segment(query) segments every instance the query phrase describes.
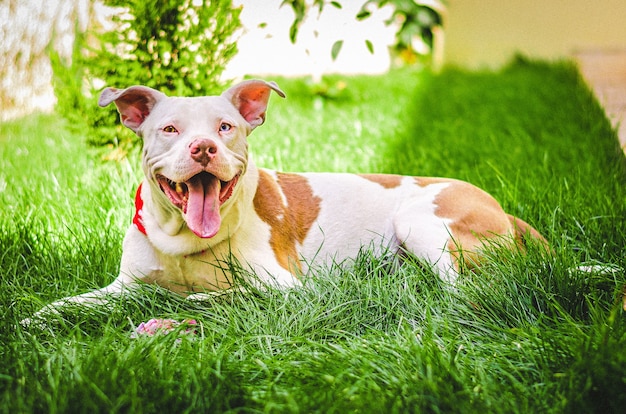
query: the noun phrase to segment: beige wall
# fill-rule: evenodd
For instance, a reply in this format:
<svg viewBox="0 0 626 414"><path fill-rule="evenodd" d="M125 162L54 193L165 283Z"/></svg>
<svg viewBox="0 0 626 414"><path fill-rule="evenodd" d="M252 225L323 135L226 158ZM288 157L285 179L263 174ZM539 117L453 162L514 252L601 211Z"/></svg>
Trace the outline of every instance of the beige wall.
<svg viewBox="0 0 626 414"><path fill-rule="evenodd" d="M447 12L445 23L445 39L444 60L446 64L451 63L473 68L480 67L497 67L508 61L516 51L530 57L551 59L567 56L576 51L592 49L626 49L626 0L446 0Z"/></svg>

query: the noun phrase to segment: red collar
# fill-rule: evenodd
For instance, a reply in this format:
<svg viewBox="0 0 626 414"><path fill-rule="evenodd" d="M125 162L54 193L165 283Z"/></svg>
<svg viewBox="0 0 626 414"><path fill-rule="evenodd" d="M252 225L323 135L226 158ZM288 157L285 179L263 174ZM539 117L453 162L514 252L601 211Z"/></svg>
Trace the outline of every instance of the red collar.
<svg viewBox="0 0 626 414"><path fill-rule="evenodd" d="M139 231L145 235L147 235L143 220L142 212L143 204L143 199L141 198L141 194L142 184L140 184L137 190L135 198L135 214L133 218L133 223Z"/></svg>

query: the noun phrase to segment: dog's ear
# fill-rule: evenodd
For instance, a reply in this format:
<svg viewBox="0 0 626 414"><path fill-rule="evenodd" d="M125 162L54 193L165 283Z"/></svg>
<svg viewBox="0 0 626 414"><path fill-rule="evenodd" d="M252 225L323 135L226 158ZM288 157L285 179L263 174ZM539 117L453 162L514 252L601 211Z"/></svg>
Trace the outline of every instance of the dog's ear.
<svg viewBox="0 0 626 414"><path fill-rule="evenodd" d="M285 97L284 93L275 82L268 82L260 80L249 80L238 84L225 91L222 96L230 101L235 106L246 121L254 128L262 124L265 120L265 115L270 94L273 89L280 97Z"/></svg>
<svg viewBox="0 0 626 414"><path fill-rule="evenodd" d="M127 127L136 132L155 106L157 102L166 97L166 95L149 87L141 86L133 86L126 89L118 89L109 87L103 90L98 101L99 106L104 107L114 102L117 107L121 117L122 123Z"/></svg>

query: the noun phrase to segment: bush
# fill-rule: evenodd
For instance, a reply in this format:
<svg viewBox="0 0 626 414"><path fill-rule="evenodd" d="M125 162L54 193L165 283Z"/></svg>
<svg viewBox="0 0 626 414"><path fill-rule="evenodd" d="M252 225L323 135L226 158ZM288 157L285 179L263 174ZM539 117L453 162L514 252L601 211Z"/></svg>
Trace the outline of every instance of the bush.
<svg viewBox="0 0 626 414"><path fill-rule="evenodd" d="M386 21L387 25L396 24L396 41L392 48L404 60L408 62L415 62L419 53L414 46L416 40L420 39L428 48L428 53L432 53L434 45L434 31L443 25L441 10L443 6L436 1L394 0L365 0L360 10L355 17L359 22L368 18L372 15L371 9L375 6L379 8L390 5L394 8L391 18ZM316 8L320 15L328 4L339 9L343 8L341 1L313 0L285 0L281 3L281 7L285 5L291 7L294 13L294 19L291 26L289 35L292 43L296 42L299 29L307 16ZM332 46L331 55L334 61L342 48L343 40L338 40ZM365 43L368 50L373 53L373 43L367 39Z"/></svg>
<svg viewBox="0 0 626 414"><path fill-rule="evenodd" d="M146 85L166 93L186 96L213 93L222 88L219 79L227 63L236 53L235 35L240 26L240 8L234 8L231 0L105 0L106 5L120 8L113 19L117 29L105 32L97 27L86 33L77 33L72 61L68 64L52 51L51 58L54 74L54 86L58 101L57 111L69 120L71 127L87 133L87 140L94 145L113 145L127 147L136 138L119 125L117 114L113 111L103 110L97 106L97 96L103 85L119 87L126 87L136 84Z"/></svg>

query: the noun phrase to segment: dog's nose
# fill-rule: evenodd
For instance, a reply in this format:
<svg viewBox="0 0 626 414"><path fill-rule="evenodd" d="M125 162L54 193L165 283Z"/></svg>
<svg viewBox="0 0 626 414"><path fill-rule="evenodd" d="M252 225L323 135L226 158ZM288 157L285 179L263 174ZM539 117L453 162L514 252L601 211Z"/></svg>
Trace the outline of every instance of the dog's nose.
<svg viewBox="0 0 626 414"><path fill-rule="evenodd" d="M217 145L214 141L205 138L201 138L194 141L189 146L191 158L195 161L205 166L213 159L217 156L218 149Z"/></svg>

